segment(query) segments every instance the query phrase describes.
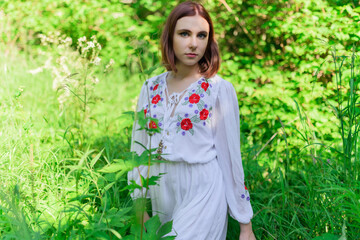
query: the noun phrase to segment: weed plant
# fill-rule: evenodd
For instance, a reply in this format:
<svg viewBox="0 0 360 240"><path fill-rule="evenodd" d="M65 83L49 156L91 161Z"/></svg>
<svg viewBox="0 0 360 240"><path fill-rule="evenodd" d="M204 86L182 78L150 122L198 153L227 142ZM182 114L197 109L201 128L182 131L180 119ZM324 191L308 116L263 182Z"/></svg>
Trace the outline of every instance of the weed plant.
<svg viewBox="0 0 360 240"><path fill-rule="evenodd" d="M102 107L101 101L96 105L90 105L97 96L96 87L102 83L85 86L91 81L93 72L90 67L98 66L93 62L97 55L92 53L88 55L80 48L73 52L65 46L70 41L53 41L61 51L47 50L54 55L44 55L44 65L36 61L29 62L21 56L1 56L5 61L1 61L1 75L4 83L1 96L1 119L3 123L0 129L1 137L1 182L5 185L0 194L0 239L107 239L122 238L126 236L130 239L142 232L144 239L160 238L171 230L171 223L161 228L159 219L153 216L146 225L147 233L143 231L143 226L135 224L131 201L128 195L128 187L125 175L132 161L123 161L133 158L135 162L140 163L134 154L129 154L129 136L132 122L131 117L121 117L121 107L128 106L128 102L121 102L126 96L121 96L119 103L111 104L118 107L118 113L108 114L104 118L104 112L94 108L94 116L90 106ZM69 134L69 125L77 127L77 132ZM121 166L125 171L111 170L115 166L119 166L122 160ZM111 76L113 85L120 71ZM143 117L143 127L148 126L148 120ZM145 182L151 184L155 178L149 178ZM76 134L83 136L81 145ZM102 68L108 72L111 66L107 65ZM103 94L110 86L102 86ZM19 67L23 69L22 74L15 70ZM147 151L150 155L146 159L146 165L151 156L151 151ZM85 47L93 45L83 41ZM126 86L128 92L133 86ZM173 239L169 236L162 239ZM122 129L116 135L117 129ZM49 50L55 46L48 46Z"/></svg>
<svg viewBox="0 0 360 240"><path fill-rule="evenodd" d="M150 70L133 75L131 79L124 79L126 69L115 69L107 75L101 75L105 69L112 69L96 62L96 54L91 50L85 56L80 49L62 48L56 47L67 43L56 40L53 44L47 48L48 55L35 54L38 60L31 56L19 54L17 49L6 49L0 44L0 160L0 181L3 187L0 191L0 239L98 239L137 238L150 239L165 237L157 231L161 228L158 217L153 217L145 226L149 232L144 233L143 227L134 223L133 204L128 194L131 189L146 188L157 180L148 175L143 180L143 185L127 185L126 171L141 164L148 164L156 155L152 154L151 147L139 157L130 151L130 138L133 119L120 113L136 108L134 97L144 80L144 76L156 73ZM329 146L320 142L309 117L299 101L298 108L299 119L292 125L278 117L277 124L276 135L269 143L275 151L270 151L265 147L259 155L253 144L243 137L242 146L244 165L255 214L253 221L254 231L258 239L360 239L360 219L359 148L357 143L359 126L358 115L358 62L355 52L350 57L333 49L335 95L338 102L328 99L328 105L338 120L332 124L340 130L332 135L340 137ZM293 144L290 134L298 133L298 139L306 146L300 151L287 151L285 147ZM230 219L227 240L237 239L239 228L238 223ZM141 126L151 132L148 126L149 121L140 110L136 115ZM63 85L56 85L57 92L53 90L54 76L53 66L60 74ZM92 45L82 40L84 48ZM163 229L165 233L169 228L169 223ZM58 98L64 93L64 101ZM144 205L140 205L141 210L146 209ZM96 84L96 76L101 80Z"/></svg>
<svg viewBox="0 0 360 240"><path fill-rule="evenodd" d="M337 120L333 124L338 127L338 133L333 134L340 137L330 145L320 142L313 130L311 122L299 103L295 101L295 105L298 111L301 129L288 125L281 129L278 135L282 135L285 143L288 132L295 130L303 141L305 145L300 152L284 152L286 162L275 158L273 166L266 165L258 166L256 162L250 163L247 167L251 179L256 179L252 198L257 211L254 218L255 232L260 234L265 239L360 239L359 215L360 185L358 179L359 166L357 141L359 128L358 85L359 72L355 50L351 52L340 51L340 56L335 47L331 47L331 58L326 58L325 62L331 60L334 65L333 78L336 88L334 92L337 101L326 101ZM321 65L315 75L315 79L321 70Z"/></svg>
<svg viewBox="0 0 360 240"><path fill-rule="evenodd" d="M130 228L131 208L125 194L118 193L125 186L123 177L114 183L114 177L110 174L101 174L95 169L103 167L112 155L104 153L119 145L126 145L127 140L120 136L109 140L96 140L96 131L90 131L93 127L93 121L82 121L84 131L95 137L89 141L71 148L64 137L65 127L64 114L59 110L58 95L52 89L51 72L45 69L34 75L28 71L38 68L37 64L43 65L35 60L30 61L18 55L16 49L9 55L1 55L1 103L0 150L1 154L0 179L2 186L0 197L0 239L81 239L102 238L109 239L126 235L126 231ZM99 127L111 129L118 125L121 130L125 127L119 121ZM80 109L68 104L68 110ZM95 144L100 147L94 150L88 147ZM110 116L116 120L117 116ZM73 119L68 119L67 124Z"/></svg>

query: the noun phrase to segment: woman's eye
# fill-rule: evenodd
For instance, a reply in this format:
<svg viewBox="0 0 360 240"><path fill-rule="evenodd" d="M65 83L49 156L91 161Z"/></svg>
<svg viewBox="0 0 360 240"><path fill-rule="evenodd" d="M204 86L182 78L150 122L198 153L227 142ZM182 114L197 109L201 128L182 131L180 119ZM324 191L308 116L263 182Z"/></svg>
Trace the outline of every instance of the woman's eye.
<svg viewBox="0 0 360 240"><path fill-rule="evenodd" d="M207 35L202 33L202 34L197 35L202 39L205 39Z"/></svg>
<svg viewBox="0 0 360 240"><path fill-rule="evenodd" d="M180 36L185 36L183 37L190 35L186 32L182 32L181 31Z"/></svg>

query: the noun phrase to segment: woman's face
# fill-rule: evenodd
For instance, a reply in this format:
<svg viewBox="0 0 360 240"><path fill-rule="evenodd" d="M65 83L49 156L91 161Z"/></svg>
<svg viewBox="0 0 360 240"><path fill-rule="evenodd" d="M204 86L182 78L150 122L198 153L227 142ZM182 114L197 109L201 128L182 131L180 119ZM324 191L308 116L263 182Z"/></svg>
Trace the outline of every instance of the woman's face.
<svg viewBox="0 0 360 240"><path fill-rule="evenodd" d="M208 42L209 29L209 25L207 21L198 14L194 16L188 16L180 18L177 22L175 28L173 38L173 48L175 53L176 59L176 65L180 64L181 65L192 66L198 63L205 53Z"/></svg>

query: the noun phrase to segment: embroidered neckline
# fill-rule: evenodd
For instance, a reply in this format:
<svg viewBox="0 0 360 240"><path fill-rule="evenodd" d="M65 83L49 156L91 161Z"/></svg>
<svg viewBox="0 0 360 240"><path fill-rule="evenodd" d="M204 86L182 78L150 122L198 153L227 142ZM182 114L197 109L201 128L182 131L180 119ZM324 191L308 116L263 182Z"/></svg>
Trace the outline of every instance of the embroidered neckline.
<svg viewBox="0 0 360 240"><path fill-rule="evenodd" d="M180 96L185 93L189 91L195 83L198 83L200 81L204 81L205 77L202 76L195 81L190 84L189 85L189 86L182 91L180 92L174 92L169 95L168 93L168 97L171 97L173 94L176 95ZM168 92L168 87L167 80L166 80L168 76L170 73L170 71L168 71L168 73L167 71L165 75L164 73L163 83L164 81L164 89L166 89L167 94ZM180 100L181 102L181 99Z"/></svg>
<svg viewBox="0 0 360 240"><path fill-rule="evenodd" d="M151 108L163 107L165 106L169 118L176 121L176 133L181 132L181 135L185 136L187 131L192 135L194 135L193 124L197 123L206 126L209 122L212 115L212 106L205 103L207 103L204 98L211 95L212 82L213 81L202 76L196 81L192 83L185 89L181 92L173 92L169 97L168 93L166 77L168 76L169 72L159 76L152 82L150 82L151 85L149 89L151 94L150 99ZM158 127L161 129L162 123L163 125L164 116L160 118L155 113L152 117L159 119ZM175 110L180 105L186 107L186 112L179 112ZM145 108L144 112L146 115L148 108L148 104Z"/></svg>

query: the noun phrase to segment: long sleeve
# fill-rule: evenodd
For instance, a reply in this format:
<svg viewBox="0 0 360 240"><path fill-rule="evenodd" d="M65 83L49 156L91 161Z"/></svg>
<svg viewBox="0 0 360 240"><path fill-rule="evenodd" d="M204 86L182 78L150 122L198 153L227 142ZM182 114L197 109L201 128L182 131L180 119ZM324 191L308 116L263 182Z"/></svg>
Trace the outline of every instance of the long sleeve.
<svg viewBox="0 0 360 240"><path fill-rule="evenodd" d="M225 81L224 80L220 86L215 105L214 116L215 120L214 133L215 146L217 154L217 158L224 177L226 196L230 215L240 223L249 223L253 215L253 211L250 202L249 194L244 183L244 173L242 163L240 148L240 133L239 116L238 103L235 91L231 83Z"/></svg>
<svg viewBox="0 0 360 240"><path fill-rule="evenodd" d="M147 133L143 130L138 130L140 127L136 119L133 125L131 143L131 151L135 151L139 156L144 150L144 148L140 145L134 142L136 141L141 143L145 146L147 146L148 138ZM128 172L128 184L130 184L130 180L134 180L137 184L141 186L141 180L139 175L139 171L142 176L146 178L147 174L148 166L144 166L142 165L137 168L135 168L131 171ZM146 103L147 99L147 94L146 90L147 86L144 84L141 90L136 108L139 112ZM142 191L139 189L135 189L135 191L131 194L131 198L134 199L145 197L146 188L143 188ZM148 190L147 198L151 198Z"/></svg>

